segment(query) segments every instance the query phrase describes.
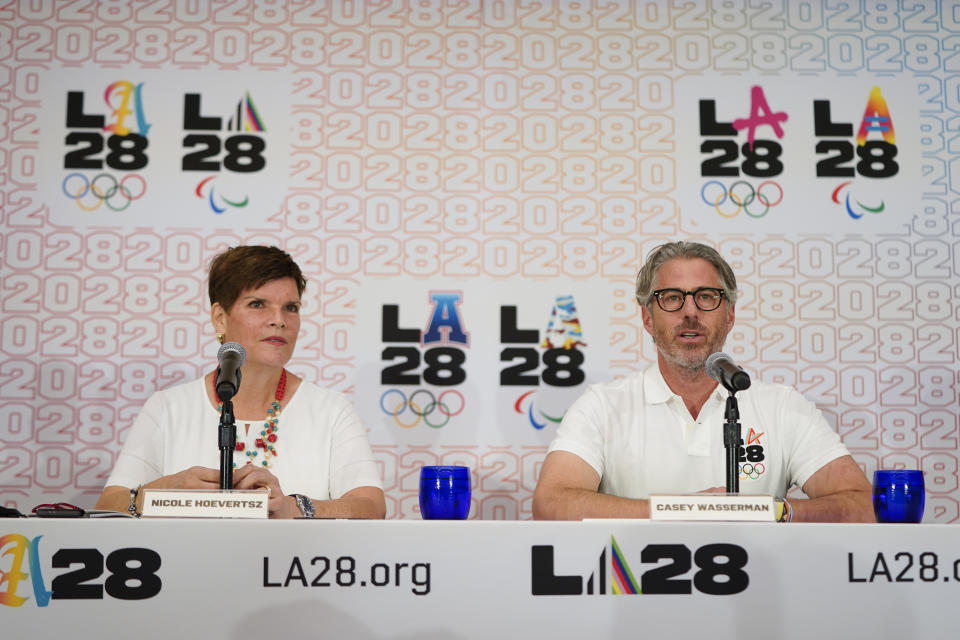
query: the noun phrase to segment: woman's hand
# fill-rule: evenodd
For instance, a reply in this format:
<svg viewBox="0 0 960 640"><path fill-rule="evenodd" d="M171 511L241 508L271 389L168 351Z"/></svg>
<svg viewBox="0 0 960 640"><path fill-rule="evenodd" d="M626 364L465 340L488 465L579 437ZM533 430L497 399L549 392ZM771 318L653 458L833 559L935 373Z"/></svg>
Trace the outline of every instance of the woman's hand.
<svg viewBox="0 0 960 640"><path fill-rule="evenodd" d="M219 490L219 470L199 466L195 466L174 474L161 477L141 486L135 500L135 513L142 512L144 497L143 489L194 489ZM130 499L132 487L114 485L105 487L94 508L130 513Z"/></svg>
<svg viewBox="0 0 960 640"><path fill-rule="evenodd" d="M302 516L294 498L284 495L277 479L268 469L252 464L248 464L233 470L233 488L239 490L253 490L266 488L268 492L268 510L270 518L292 518Z"/></svg>
<svg viewBox="0 0 960 640"><path fill-rule="evenodd" d="M219 470L200 466L195 466L159 479L144 486L148 488L181 489L192 489L215 490L220 489L220 477Z"/></svg>

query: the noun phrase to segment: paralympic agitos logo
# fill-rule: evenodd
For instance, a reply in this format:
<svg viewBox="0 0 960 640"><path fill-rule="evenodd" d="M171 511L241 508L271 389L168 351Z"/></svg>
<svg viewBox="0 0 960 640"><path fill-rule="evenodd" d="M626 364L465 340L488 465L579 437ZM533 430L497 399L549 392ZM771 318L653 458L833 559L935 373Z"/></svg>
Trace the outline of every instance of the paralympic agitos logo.
<svg viewBox="0 0 960 640"><path fill-rule="evenodd" d="M50 569L71 569L53 576L48 589L44 574L44 559L40 551L41 536L29 538L19 534L0 535L0 605L19 607L29 601L32 594L37 607L47 607L51 600L103 599L105 595L119 600L141 600L159 595L163 583L158 573L162 560L157 552L147 548L123 548L112 551L105 556L96 548L60 549L54 552L50 560ZM105 572L106 578L100 581Z"/></svg>
<svg viewBox="0 0 960 640"><path fill-rule="evenodd" d="M691 594L695 591L707 595L732 595L745 591L749 585L749 576L746 570L748 559L747 551L738 545L727 543L708 544L692 549L683 544L647 544L640 550L639 558L624 553L616 539L611 536L609 545L604 546L592 570L586 575L557 575L555 568L555 545L535 545L531 547L531 596L593 595L634 595ZM645 565L654 565L640 572Z"/></svg>

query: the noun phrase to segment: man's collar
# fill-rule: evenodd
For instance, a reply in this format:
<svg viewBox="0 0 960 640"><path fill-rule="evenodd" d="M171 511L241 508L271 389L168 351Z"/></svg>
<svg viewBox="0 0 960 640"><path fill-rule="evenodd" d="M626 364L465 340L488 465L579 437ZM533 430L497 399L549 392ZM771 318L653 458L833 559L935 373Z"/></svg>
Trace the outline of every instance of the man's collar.
<svg viewBox="0 0 960 640"><path fill-rule="evenodd" d="M672 391L667 384L657 363L653 363L644 370L643 375L643 388L645 397L651 404L666 403L675 397L680 398L680 396ZM711 394L711 397L717 397L723 400L722 387L718 384Z"/></svg>
<svg viewBox="0 0 960 640"><path fill-rule="evenodd" d="M655 404L667 403L671 398L676 396L668 386L664 379L657 363L653 363L644 372L643 381L644 395L650 403Z"/></svg>

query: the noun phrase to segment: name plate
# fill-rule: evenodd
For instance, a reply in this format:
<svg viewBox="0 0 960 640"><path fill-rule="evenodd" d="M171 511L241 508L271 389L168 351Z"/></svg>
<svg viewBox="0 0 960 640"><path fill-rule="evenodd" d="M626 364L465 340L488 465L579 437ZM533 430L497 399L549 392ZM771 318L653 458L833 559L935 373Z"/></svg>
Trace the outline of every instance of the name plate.
<svg viewBox="0 0 960 640"><path fill-rule="evenodd" d="M142 489L144 495L142 513L142 517L213 518L268 518L268 492L261 490L233 490L229 491L211 490L186 490Z"/></svg>
<svg viewBox="0 0 960 640"><path fill-rule="evenodd" d="M764 495L708 494L686 495L651 495L649 500L651 520L688 521L755 521L772 522L776 521L776 510L773 497Z"/></svg>

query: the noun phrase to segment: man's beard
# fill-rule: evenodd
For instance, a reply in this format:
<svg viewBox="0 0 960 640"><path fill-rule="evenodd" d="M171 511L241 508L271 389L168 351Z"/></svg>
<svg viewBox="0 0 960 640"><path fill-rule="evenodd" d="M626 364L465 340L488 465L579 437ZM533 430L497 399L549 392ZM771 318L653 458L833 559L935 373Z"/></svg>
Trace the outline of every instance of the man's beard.
<svg viewBox="0 0 960 640"><path fill-rule="evenodd" d="M692 372L704 370L706 360L712 354L722 349L726 334L726 327L718 327L717 331L713 333L702 324L685 322L676 329L673 336L667 336L665 340L658 339L662 332L654 332L653 337L654 343L662 357L669 363ZM685 331L696 331L708 339L701 345L691 345L687 347L675 343L669 338L675 338Z"/></svg>

